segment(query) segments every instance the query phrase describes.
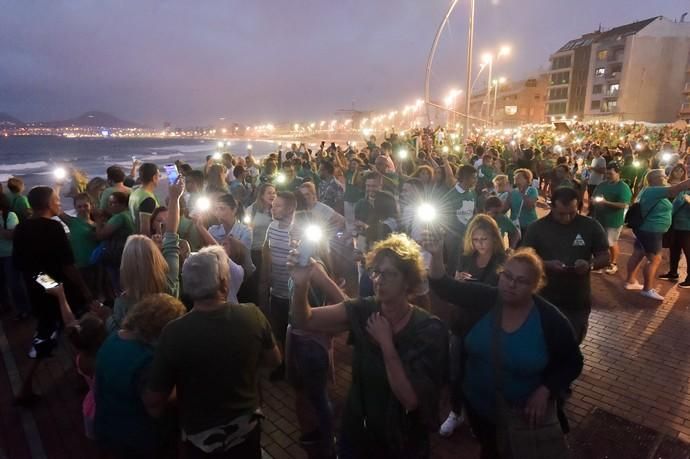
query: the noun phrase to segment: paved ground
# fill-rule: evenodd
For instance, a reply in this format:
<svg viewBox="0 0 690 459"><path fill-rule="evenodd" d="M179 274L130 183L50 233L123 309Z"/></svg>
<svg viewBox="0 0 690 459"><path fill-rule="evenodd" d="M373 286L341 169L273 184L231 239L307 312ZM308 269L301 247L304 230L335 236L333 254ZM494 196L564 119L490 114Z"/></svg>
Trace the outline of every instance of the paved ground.
<svg viewBox="0 0 690 459"><path fill-rule="evenodd" d="M615 276L593 275L594 306L588 335L583 345L585 369L575 386L567 411L575 430L570 438L580 458L619 457L634 457L619 448L633 437L638 439L635 457L690 458L690 398L690 290L680 290L661 280L658 285L667 299L660 304L621 289L622 273ZM74 371L69 353L65 346L39 372L36 388L42 395L41 401L29 411L12 406L12 391L17 389L18 371L23 373L27 363L26 346L32 331L31 322L15 323L6 312L1 316L0 347L4 356L0 361L0 459L97 457L95 447L84 438L80 407L85 387ZM264 426L263 443L266 455L277 459L307 457L297 443L298 434L294 410L294 395L285 383L272 384L264 379L261 384L267 421ZM449 439L434 438L434 458L477 457L477 445L464 427ZM336 384L331 388L336 414L340 413L350 378L349 351L341 336L336 345ZM625 231L623 238L623 263L628 259L632 237ZM449 311L441 306L437 312L443 317Z"/></svg>

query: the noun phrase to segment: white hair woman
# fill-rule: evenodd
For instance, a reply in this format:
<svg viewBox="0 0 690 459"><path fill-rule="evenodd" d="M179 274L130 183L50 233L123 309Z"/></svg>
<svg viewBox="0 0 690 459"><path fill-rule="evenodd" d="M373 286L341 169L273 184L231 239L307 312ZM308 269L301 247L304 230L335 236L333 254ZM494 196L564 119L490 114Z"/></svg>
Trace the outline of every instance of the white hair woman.
<svg viewBox="0 0 690 459"><path fill-rule="evenodd" d="M642 217L642 224L633 230L636 238L633 254L628 261L625 290L641 290L641 295L654 300L663 301L664 297L657 292L653 285L661 260L663 234L671 228L673 213L673 205L671 200L679 193L690 188L690 179L681 182L671 186L668 185L664 169L651 169L646 176L647 185L638 196L638 200ZM643 268L644 285L638 284L637 275L645 256L649 262Z"/></svg>

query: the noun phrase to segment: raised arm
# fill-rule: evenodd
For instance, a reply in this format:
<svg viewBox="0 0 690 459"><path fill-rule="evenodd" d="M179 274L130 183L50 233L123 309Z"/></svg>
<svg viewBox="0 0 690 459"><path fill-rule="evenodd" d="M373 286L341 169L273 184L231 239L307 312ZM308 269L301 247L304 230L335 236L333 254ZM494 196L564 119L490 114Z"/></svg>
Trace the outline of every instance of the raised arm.
<svg viewBox="0 0 690 459"><path fill-rule="evenodd" d="M308 295L311 279L316 268L315 269L313 261L308 267L302 267L295 264L297 257L296 250L290 257L288 263L292 268L291 275L294 283L292 299L290 306L290 310L293 321L293 325L297 328L312 331L334 334L348 330L348 318L345 306L343 302L328 306L324 306L317 308L310 308L308 300Z"/></svg>

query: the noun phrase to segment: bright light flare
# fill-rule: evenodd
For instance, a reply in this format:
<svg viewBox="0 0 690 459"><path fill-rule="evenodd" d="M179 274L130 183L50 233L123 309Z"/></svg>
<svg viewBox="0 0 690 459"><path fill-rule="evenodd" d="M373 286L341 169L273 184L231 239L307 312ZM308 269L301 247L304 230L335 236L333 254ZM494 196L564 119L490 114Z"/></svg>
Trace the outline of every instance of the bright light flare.
<svg viewBox="0 0 690 459"><path fill-rule="evenodd" d="M408 155L408 151L406 149L402 149L398 151L398 158L402 160L407 159Z"/></svg>
<svg viewBox="0 0 690 459"><path fill-rule="evenodd" d="M286 175L283 173L278 173L275 180L277 184L282 184L286 183L287 179Z"/></svg>
<svg viewBox="0 0 690 459"><path fill-rule="evenodd" d="M596 196L594 199L595 202L602 202L604 201L604 197L602 196Z"/></svg>
<svg viewBox="0 0 690 459"><path fill-rule="evenodd" d="M224 146L224 142L220 141L218 141L217 144L218 147L221 148Z"/></svg>
<svg viewBox="0 0 690 459"><path fill-rule="evenodd" d="M251 216L249 215L245 215L242 220L244 224L249 225L251 222Z"/></svg>
<svg viewBox="0 0 690 459"><path fill-rule="evenodd" d="M434 221L437 217L437 209L432 204L428 203L421 203L417 209L416 215L418 219L422 222L426 223L430 223Z"/></svg>
<svg viewBox="0 0 690 459"><path fill-rule="evenodd" d="M253 149L253 145L252 144L248 144L247 147L248 150L252 150Z"/></svg>
<svg viewBox="0 0 690 459"><path fill-rule="evenodd" d="M212 156L212 159L218 161L222 159L222 154L219 152L214 152Z"/></svg>
<svg viewBox="0 0 690 459"><path fill-rule="evenodd" d="M207 212L211 207L211 200L207 197L203 196L198 198L195 205L195 209L200 212Z"/></svg>
<svg viewBox="0 0 690 459"><path fill-rule="evenodd" d="M53 172L55 179L59 181L64 180L67 176L67 170L61 167L56 167Z"/></svg>
<svg viewBox="0 0 690 459"><path fill-rule="evenodd" d="M638 168L642 165L641 164L640 161L636 160L634 160L632 164L633 164L633 167Z"/></svg>
<svg viewBox="0 0 690 459"><path fill-rule="evenodd" d="M303 235L303 239L307 241L312 243L316 243L320 242L323 238L323 231L320 226L313 224L309 224L304 230Z"/></svg>
<svg viewBox="0 0 690 459"><path fill-rule="evenodd" d="M670 162L673 156L672 153L669 153L667 152L662 154L662 161L665 162Z"/></svg>

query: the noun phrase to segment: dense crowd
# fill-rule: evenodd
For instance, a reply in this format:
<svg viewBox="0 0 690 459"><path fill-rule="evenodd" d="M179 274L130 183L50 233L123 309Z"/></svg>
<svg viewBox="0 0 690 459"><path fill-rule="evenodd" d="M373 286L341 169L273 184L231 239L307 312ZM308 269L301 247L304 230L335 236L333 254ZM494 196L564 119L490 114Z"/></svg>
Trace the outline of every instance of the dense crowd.
<svg viewBox="0 0 690 459"><path fill-rule="evenodd" d="M270 382L286 379L294 390L301 445L314 458L418 458L430 456L430 431L449 436L465 421L481 445L481 458L564 457L568 424L563 408L584 363L579 347L586 335L591 307L590 273L617 274L621 230L629 226L636 240L621 288L638 291L652 300L664 300L654 287L664 247L670 250L670 269L659 278L690 288L690 277L680 278L679 258L690 255L690 158L687 133L678 127L631 124L576 123L506 129L478 129L465 139L442 129L418 129L354 144L292 145L260 159L228 152L208 157L204 167L196 170L181 160L164 166L135 162L130 171L111 165L105 178L87 178L76 169L52 186L36 186L25 194L22 179L13 176L0 196L0 248L3 306L12 306L19 321L35 315L37 328L29 348L32 362L16 400L24 405L36 402L31 380L39 363L51 355L63 334L74 351L76 369L90 388L83 402L84 432L107 458L181 457L259 458L262 415L259 373L265 371ZM336 426L327 390L333 367L332 338L345 331L352 348L352 380L341 420ZM441 301L455 308L452 320L442 321L432 313ZM445 421L440 411L440 395L447 388L452 408ZM74 216L62 211L62 195L74 200ZM550 210L542 218L536 210L541 206Z"/></svg>

